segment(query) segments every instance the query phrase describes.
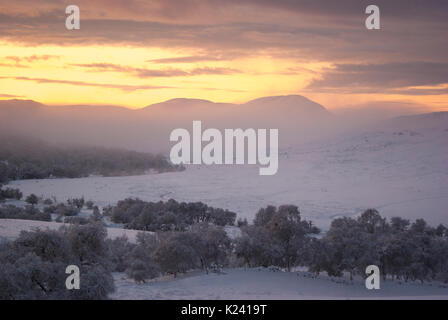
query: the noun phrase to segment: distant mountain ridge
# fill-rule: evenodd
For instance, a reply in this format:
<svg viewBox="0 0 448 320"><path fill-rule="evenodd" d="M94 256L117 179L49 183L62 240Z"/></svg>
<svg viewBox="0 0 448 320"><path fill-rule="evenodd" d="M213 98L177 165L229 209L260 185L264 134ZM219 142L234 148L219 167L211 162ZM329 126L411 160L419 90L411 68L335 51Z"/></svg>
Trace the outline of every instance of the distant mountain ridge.
<svg viewBox="0 0 448 320"><path fill-rule="evenodd" d="M141 108L132 109L124 106L108 105L85 105L81 104L71 105L46 105L33 100L11 99L0 100L0 107L31 107L29 106L38 107L52 107L65 108L88 107L93 109L106 107L109 108L118 108L132 111L147 110L151 110L151 108L162 106L171 107L200 106L198 105L247 106L252 106L274 104L278 104L280 103L289 105L294 104L299 107L303 106L308 103L307 108L311 110L313 108L328 112L326 108L319 104L301 95L285 95L283 96L272 96L257 98L241 104L231 103L214 102L209 100L188 98L175 98L145 106Z"/></svg>
<svg viewBox="0 0 448 320"><path fill-rule="evenodd" d="M446 127L448 130L448 111L441 111L439 112L434 112L421 114L401 116L395 118L391 120L391 124L399 126L401 128L410 129L417 130L415 129L431 128L435 128Z"/></svg>
<svg viewBox="0 0 448 320"><path fill-rule="evenodd" d="M46 105L30 100L0 100L0 130L21 135L30 135L50 142L84 144L123 148L140 151L165 152L170 148L169 133L176 128L184 128L191 130L192 120L201 120L204 127L223 129L224 128L275 128L279 130L280 146L287 146L333 134L356 127L363 128L364 123L344 119L331 113L323 106L301 95L287 95L258 98L242 104L220 103L199 99L177 98L135 109L118 106L84 105L70 105L60 106ZM393 120L400 122L411 122L413 115L402 120ZM438 113L435 118L445 118L447 113Z"/></svg>

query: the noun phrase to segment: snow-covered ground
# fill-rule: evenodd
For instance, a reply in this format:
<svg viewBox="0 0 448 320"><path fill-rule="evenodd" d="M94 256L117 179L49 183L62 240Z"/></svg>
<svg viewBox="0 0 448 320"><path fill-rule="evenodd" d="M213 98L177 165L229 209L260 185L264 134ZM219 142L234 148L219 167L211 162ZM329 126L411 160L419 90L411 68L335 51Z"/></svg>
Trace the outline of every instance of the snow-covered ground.
<svg viewBox="0 0 448 320"><path fill-rule="evenodd" d="M189 166L185 172L179 172L126 177L28 180L10 182L10 186L20 188L25 196L31 193L47 198L55 196L59 201L82 196L100 206L112 204L127 197L136 197L146 200L166 200L173 198L179 201L201 201L213 206L230 209L238 213L239 217L253 218L258 209L266 205L297 204L303 216L313 220L317 226L326 229L335 217L357 215L367 208L376 208L386 217L401 216L409 219L424 218L431 224L448 223L448 130L440 127L410 131L397 129L371 132L355 135L341 136L319 143L311 143L281 151L278 174L271 176L258 176L258 166ZM143 284L136 284L121 274L114 274L117 290L111 297L115 299L376 299L448 299L448 289L435 284L403 283L389 281L381 282L381 290L367 290L360 279L353 284L323 276L314 279L304 276L308 273L273 272L265 269L227 269L224 274L208 274L193 272L175 279L166 277ZM62 225L57 223L17 220L0 220L0 236L12 239L18 236L20 230L29 230L37 227L54 229ZM108 227L109 238L126 234L131 241L135 241L136 231ZM228 232L235 236L238 228L228 228Z"/></svg>
<svg viewBox="0 0 448 320"><path fill-rule="evenodd" d="M263 299L360 299L441 299L448 300L448 288L435 284L403 283L389 281L382 281L379 290L367 290L362 280L355 280L353 284L346 280L334 279L323 276L316 278L304 277L309 273L299 272L274 272L262 268L258 269L224 269L225 274L206 274L197 272L174 279L170 278L159 279L142 284L136 284L121 273L114 274L116 292L110 296L113 299L190 299L194 300L205 299L215 300L220 299L246 299L250 300Z"/></svg>
<svg viewBox="0 0 448 320"><path fill-rule="evenodd" d="M313 220L317 226L327 229L332 219L339 216L353 216L370 207L378 209L383 216L400 216L411 219L424 218L431 224L448 223L448 131L443 127L410 131L396 128L342 136L318 143L312 143L280 151L279 172L273 176L258 176L258 166L188 166L187 171L126 177L94 177L75 179L50 179L14 181L10 185L21 189L25 195L32 193L46 197L55 196L59 202L70 198L83 196L101 206L114 203L127 197L136 197L146 200L167 200L171 198L181 201L201 201L213 206L229 209L237 212L238 216L252 219L259 208L268 205L295 204L299 206L303 216Z"/></svg>
<svg viewBox="0 0 448 320"><path fill-rule="evenodd" d="M24 220L16 219L0 219L0 239L14 240L18 237L21 231L30 231L38 229L43 230L58 230L61 226L68 225L63 223L40 221ZM117 228L107 228L108 238L113 239L120 237L125 235L129 241L135 243L137 234L143 231L132 230Z"/></svg>
<svg viewBox="0 0 448 320"><path fill-rule="evenodd" d="M62 226L69 226L69 223L64 223L41 221L14 219L0 219L0 239L4 239L13 241L18 237L21 231L32 231L37 229L44 230L58 230ZM124 229L121 227L109 227L107 229L107 234L108 238L113 239L124 236L126 236L131 243L136 243L137 234L141 232L153 234L149 231L145 231L128 229ZM225 230L228 236L232 239L236 238L240 235L241 231L237 226L225 226Z"/></svg>
<svg viewBox="0 0 448 320"><path fill-rule="evenodd" d="M143 284L138 284L127 278L124 273L114 273L116 291L111 295L112 299L237 299L396 299L448 299L448 285L439 283L423 284L416 282L407 283L389 280L381 282L381 290L367 290L361 278L351 282L343 278L333 278L323 275L316 277L310 273L301 271L297 272L281 272L276 268L272 269L258 268L250 269L239 268L235 269L226 269L220 274L214 273L206 274L200 271L196 271L179 275L177 279L170 276L161 277ZM0 219L0 238L14 240L22 230L48 229L57 230L63 223L24 220ZM136 234L140 231L115 228L108 228L108 238L114 238L126 235L131 242L135 242Z"/></svg>

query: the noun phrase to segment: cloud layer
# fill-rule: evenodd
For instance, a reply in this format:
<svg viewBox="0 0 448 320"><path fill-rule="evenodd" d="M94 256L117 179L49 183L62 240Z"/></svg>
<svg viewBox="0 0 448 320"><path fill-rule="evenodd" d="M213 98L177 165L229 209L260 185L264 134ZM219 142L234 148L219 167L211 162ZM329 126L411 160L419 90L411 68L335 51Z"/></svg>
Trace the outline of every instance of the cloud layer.
<svg viewBox="0 0 448 320"><path fill-rule="evenodd" d="M381 12L381 30L367 30L364 25L366 17L365 10L372 1L362 0L329 1L325 0L225 0L198 1L194 0L95 0L76 0L81 12L81 30L67 30L65 26L66 6L74 3L68 0L40 0L38 5L32 0L14 1L0 0L0 42L10 46L17 46L17 52L5 53L0 57L1 85L6 92L16 92L24 83L30 98L51 100L50 96L58 96L58 104L64 98L80 99L83 95L87 104L100 93L105 103L133 101L133 105L141 105L146 98L150 102L185 96L229 102L240 102L264 95L303 93L329 105L336 101L341 105L348 94L364 103L367 95L375 101L387 101L388 97L413 99L415 103L429 105L437 101L439 107L447 106L448 88L448 1L441 0L375 1ZM126 48L147 50L147 55L137 55L134 60L122 51ZM29 86L33 84L46 84L47 92ZM47 52L36 53L34 48L48 47ZM98 88L95 94L80 88ZM78 48L90 48L94 55ZM70 56L70 48L80 54Z"/></svg>

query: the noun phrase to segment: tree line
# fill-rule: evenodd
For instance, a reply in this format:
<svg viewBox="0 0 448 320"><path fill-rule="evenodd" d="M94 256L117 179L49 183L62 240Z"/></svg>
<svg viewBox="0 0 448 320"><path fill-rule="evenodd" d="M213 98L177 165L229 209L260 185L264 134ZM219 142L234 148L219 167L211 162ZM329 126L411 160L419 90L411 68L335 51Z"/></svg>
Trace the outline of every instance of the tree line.
<svg viewBox="0 0 448 320"><path fill-rule="evenodd" d="M0 183L5 183L12 180L26 179L61 178L71 178L86 177L90 175L114 176L143 174L150 170L161 172L184 170L182 166L174 165L162 155L155 155L147 153L117 149L110 149L98 147L59 147L50 145L38 140L0 135Z"/></svg>
<svg viewBox="0 0 448 320"><path fill-rule="evenodd" d="M376 265L380 268L382 276L406 281L413 280L427 281L436 280L448 282L448 230L445 226L431 227L422 219L418 219L414 222L398 217L392 217L389 222L374 209L368 209L357 218L345 217L334 219L328 231L322 236L318 236L319 230L313 226L311 222L301 219L297 206L281 206L277 208L269 206L260 210L257 214L252 225L243 228L242 236L235 240L235 252L249 267L273 265L289 269L294 266L307 267L309 271L317 273L325 272L329 275L340 277L347 272L352 280L355 275L365 276L365 270L368 265Z"/></svg>
<svg viewBox="0 0 448 320"><path fill-rule="evenodd" d="M108 256L108 249L106 241L107 232L105 227L99 223L84 226L72 225L62 228L58 231L46 230L22 231L19 237L13 242L0 242L0 300L24 299L105 299L115 289ZM82 278L82 284L79 290L67 290L65 283L67 276L65 270L68 265L78 265Z"/></svg>
<svg viewBox="0 0 448 320"><path fill-rule="evenodd" d="M225 209L211 207L201 202L178 202L173 199L167 201L149 202L138 199L129 198L118 202L115 206L105 207L102 214L110 217L114 223L124 224L125 228L138 230L151 231L186 231L192 224L203 222L208 222L219 226L234 225L236 217L236 213Z"/></svg>
<svg viewBox="0 0 448 320"><path fill-rule="evenodd" d="M39 230L24 232L14 241L1 243L0 248L0 299L36 298L41 299L107 298L113 290L112 272L123 272L138 283L145 282L162 275L170 274L174 276L192 270L202 270L206 272L222 272L224 267L276 267L291 271L296 267L303 267L316 274L324 272L331 276L340 277L349 274L351 278L356 275L364 276L365 266L373 264L378 266L384 279L399 279L403 281L436 281L448 282L448 229L442 225L431 227L422 218L413 222L397 217L387 220L374 209L367 210L357 217L345 217L334 219L325 235L310 221L302 218L296 205L285 205L277 207L268 206L259 210L252 223L240 226L241 234L231 239L224 226L215 224L211 220L192 218L192 223L181 229L159 227L155 232L140 232L135 242L131 242L125 237L106 239L107 231L103 222L92 220L83 225L77 223L64 226L58 231ZM63 286L63 265L78 264L87 280L83 280L85 292L70 293ZM133 203L145 207L145 201L125 199L118 208L131 207ZM170 206L186 208L180 203L171 201ZM152 203L166 209L168 203Z"/></svg>

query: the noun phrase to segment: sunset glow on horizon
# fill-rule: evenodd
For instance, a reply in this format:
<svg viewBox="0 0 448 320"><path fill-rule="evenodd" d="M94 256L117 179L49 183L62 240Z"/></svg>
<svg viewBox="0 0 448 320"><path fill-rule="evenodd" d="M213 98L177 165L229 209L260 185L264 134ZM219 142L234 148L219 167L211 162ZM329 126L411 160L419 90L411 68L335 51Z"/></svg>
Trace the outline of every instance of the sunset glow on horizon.
<svg viewBox="0 0 448 320"><path fill-rule="evenodd" d="M370 31L364 27L363 2L347 1L351 4L337 10L322 3L320 8L307 4L292 5L289 1L280 2L274 10L267 1L249 1L243 5L232 1L226 4L213 1L190 10L191 1L131 1L124 6L116 2L99 2L77 1L81 11L81 30L66 30L64 22L66 1L43 1L39 10L31 9L30 1L20 1L12 5L2 0L0 4L0 99L28 99L51 105L117 105L133 108L141 108L151 104L175 98L190 98L210 100L214 102L243 103L259 97L297 94L305 96L331 109L358 107L371 103L404 103L429 111L448 110L448 61L443 52L446 47L446 20L428 15L439 10L430 6L424 7L421 17L417 16L412 23L420 28L412 35L408 34L409 12L397 10L392 3L377 1L384 14L382 30Z"/></svg>

